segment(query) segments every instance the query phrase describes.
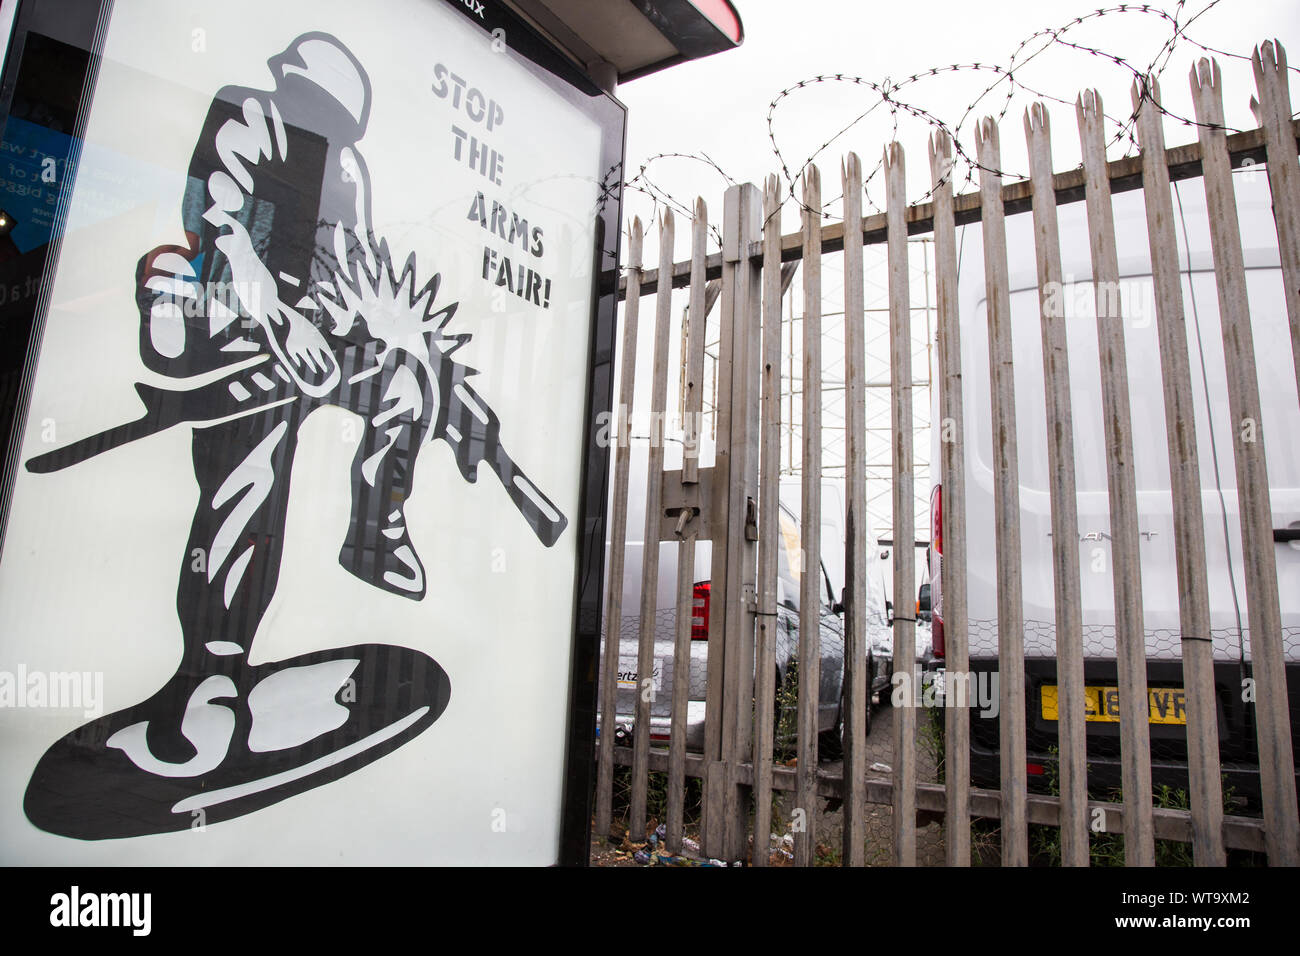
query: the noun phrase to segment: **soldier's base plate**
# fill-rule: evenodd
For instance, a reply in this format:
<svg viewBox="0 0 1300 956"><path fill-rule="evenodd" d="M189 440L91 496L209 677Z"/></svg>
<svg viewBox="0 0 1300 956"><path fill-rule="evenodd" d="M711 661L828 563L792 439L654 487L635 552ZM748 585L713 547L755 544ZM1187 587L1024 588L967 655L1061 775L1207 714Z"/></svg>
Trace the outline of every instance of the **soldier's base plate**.
<svg viewBox="0 0 1300 956"><path fill-rule="evenodd" d="M350 774L412 740L439 718L450 700L450 678L433 659L416 650L387 645L355 645L262 665L226 667L226 674L177 677L143 704L94 720L56 742L38 762L23 800L27 817L35 826L53 834L85 840L115 839L186 830L242 816ZM150 720L179 728L190 742L181 758L155 757L148 744Z"/></svg>

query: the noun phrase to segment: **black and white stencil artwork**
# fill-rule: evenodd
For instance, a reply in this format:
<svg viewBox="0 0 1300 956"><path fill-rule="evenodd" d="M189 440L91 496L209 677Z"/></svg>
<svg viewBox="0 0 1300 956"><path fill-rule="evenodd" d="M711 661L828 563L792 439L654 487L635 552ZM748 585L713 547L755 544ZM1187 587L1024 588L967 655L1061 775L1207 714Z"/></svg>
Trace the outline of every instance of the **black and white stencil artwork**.
<svg viewBox="0 0 1300 956"><path fill-rule="evenodd" d="M433 658L408 647L368 642L257 665L249 663L249 648L275 591L283 549L290 475L300 425L317 407L336 406L362 418L361 443L351 467L352 516L337 558L344 569L391 598L422 599L428 573L407 529L404 510L420 448L438 439L448 443L468 483L485 461L538 539L549 548L568 521L512 460L500 442L500 421L469 383L473 371L454 358L470 336L453 331L457 305L440 296L444 276L421 276L414 252L398 267L371 224L371 181L359 148L372 104L368 73L343 43L326 33L308 33L269 60L274 89L225 87L213 99L190 163L181 242L151 250L140 259L135 279L140 318L139 353L147 369L175 380L175 388L135 385L146 412L138 419L27 460L31 473L54 472L175 426L193 426L193 468L201 496L180 558L176 605L185 647L177 671L156 693L133 707L95 719L54 743L39 762L26 789L24 809L32 824L54 834L94 841L168 832L237 817L349 774L412 740L439 718L451 699L451 679Z"/></svg>

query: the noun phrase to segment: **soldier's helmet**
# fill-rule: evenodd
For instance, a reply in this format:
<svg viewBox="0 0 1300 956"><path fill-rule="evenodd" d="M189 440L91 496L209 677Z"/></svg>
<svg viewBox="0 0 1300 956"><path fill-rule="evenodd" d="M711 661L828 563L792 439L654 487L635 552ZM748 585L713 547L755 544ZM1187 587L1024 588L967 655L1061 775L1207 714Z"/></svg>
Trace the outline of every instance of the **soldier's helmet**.
<svg viewBox="0 0 1300 956"><path fill-rule="evenodd" d="M289 100L291 112L311 114L297 117L299 122L332 140L344 139L355 142L364 133L371 104L370 78L356 57L337 39L327 34L313 32L299 36L282 52L270 58L268 63L277 85L277 92ZM281 112L290 112L281 106Z"/></svg>

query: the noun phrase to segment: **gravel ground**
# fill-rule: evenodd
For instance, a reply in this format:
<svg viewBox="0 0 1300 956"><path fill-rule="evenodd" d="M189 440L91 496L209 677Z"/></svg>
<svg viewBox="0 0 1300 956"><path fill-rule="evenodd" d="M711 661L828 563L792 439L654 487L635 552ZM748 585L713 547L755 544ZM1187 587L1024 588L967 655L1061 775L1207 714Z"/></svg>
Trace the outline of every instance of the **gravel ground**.
<svg viewBox="0 0 1300 956"><path fill-rule="evenodd" d="M893 766L893 720L895 712L889 705L873 709L871 729L867 739L867 762L875 767L868 772L868 779L890 779ZM826 809L831 802L823 799L819 803L815 828L818 864L837 865L841 855L843 816L842 808ZM885 805L867 804L866 859L868 865L890 865L892 807ZM639 845L626 840L610 841L598 837L593 839L591 862L593 866L635 866L634 853ZM945 859L942 822L931 822L917 829L917 862L923 866L943 866ZM927 716L919 710L917 724L918 782L937 782L934 753L925 741ZM774 806L774 829L788 825L794 793L779 794ZM819 766L822 773L836 774L842 772L842 761L826 761ZM687 835L698 839L697 828L687 826Z"/></svg>
<svg viewBox="0 0 1300 956"><path fill-rule="evenodd" d="M867 760L869 766L876 765L877 769L867 771L868 779L890 780L892 774L894 746L894 707L886 706L873 709L871 730L867 738ZM892 826L892 806L868 803L866 826L866 860L869 865L890 865ZM838 862L842 848L843 808L826 810L827 801L823 800L815 825L816 843L823 849L819 854L823 862ZM917 829L917 863L923 866L944 866L945 858L942 822L936 822ZM923 712L918 712L917 744L918 782L937 782L934 756L924 744L922 722L927 719ZM793 793L785 793L780 803L780 820L787 820L793 799ZM832 774L842 773L842 761L821 763L820 770Z"/></svg>

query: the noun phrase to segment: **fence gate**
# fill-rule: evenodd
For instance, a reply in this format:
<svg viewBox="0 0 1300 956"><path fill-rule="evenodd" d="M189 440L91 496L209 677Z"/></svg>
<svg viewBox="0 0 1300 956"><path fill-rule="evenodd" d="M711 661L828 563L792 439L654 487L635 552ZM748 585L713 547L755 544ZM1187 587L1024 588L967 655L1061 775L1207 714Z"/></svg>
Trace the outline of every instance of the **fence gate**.
<svg viewBox="0 0 1300 956"><path fill-rule="evenodd" d="M1277 559L1300 535L1270 496L1257 352L1283 343L1254 341L1232 168L1266 161L1297 392L1300 388L1300 174L1285 52L1268 41L1255 51L1257 129L1227 135L1217 63L1202 59L1190 74L1199 141L1172 149L1164 144L1159 85L1149 76L1131 89L1140 155L1107 163L1099 93L1084 91L1075 105L1083 168L1053 173L1050 111L1039 102L1024 114L1029 179L1004 184L998 122L986 118L976 132L978 191L954 195L952 139L940 132L928 143L931 202L906 204L904 147L893 142L884 150L885 213L863 217L863 163L851 153L842 161L843 220L823 222L821 173L810 163L800 175L801 230L780 235L780 180L734 186L725 193L721 254L707 255L707 208L697 200L682 262L671 210L659 214L658 267L644 268L640 219L630 232L602 679L596 833L610 836L627 779L626 839L640 845L651 819L649 775L663 780L664 852L762 864L838 857L845 865L918 863L918 826L942 819L943 861L968 866L990 832L1003 865L1025 865L1040 856L1043 827L1064 865L1088 866L1098 833L1121 835L1125 864L1151 865L1160 840L1190 845L1197 865L1223 865L1230 849L1264 853L1271 864L1300 865L1300 844L1286 660L1300 642L1300 622L1284 616ZM1200 271L1213 278L1219 311L1246 615L1241 662L1250 750L1258 773L1258 816L1225 802L1224 688L1216 680L1201 459L1207 446L1195 405L1189 337L1197 327L1190 252L1179 247L1174 182L1199 178L1205 191L1210 256ZM1152 534L1142 526L1134 450L1150 438L1135 431L1124 295L1112 195L1142 189L1152 299L1168 457L1167 492L1177 584L1176 678L1185 708L1186 802L1153 799L1152 704L1169 682L1149 654L1141 555ZM935 258L940 516L933 566L941 569L943 640L938 722L924 705L918 663L932 639L916 621L912 376L908 236L932 236ZM878 549L866 521L864 247L887 248L892 427L893 564L891 681L872 719L873 681L879 680L867 604L869 569ZM1113 675L1119 796L1108 800L1088 788L1088 730L1096 677L1084 674L1095 622L1085 620L1076 432L1084 414L1102 419L1105 500L1113 609ZM822 257L844 253L845 593L827 596L822 574ZM1025 567L1021 462L1028 407L1045 426L1054 620L1046 623L1053 685L1027 671L1026 587L1037 586ZM997 789L972 787L972 707L949 705L973 685L968 580L974 562L996 567ZM1044 403L1017 401L1009 255L1008 218L1032 216ZM796 522L780 503L784 297L798 270L802 299L802 484ZM626 414L633 402L641 302L654 300L652 383L640 567L629 570L629 493L633 455ZM1084 202L1097 356L1072 355L1059 208ZM958 227L977 223L982 242L986 356L963 351L959 318ZM681 359L681 467L664 469L674 288L690 288ZM981 428L990 435L994 540L968 538L969 446ZM1056 708L1054 786L1029 792L1027 742L1049 704ZM719 301L712 464L701 463L708 312ZM660 608L660 541L676 544L675 614ZM962 379L986 361L987 399L973 403ZM697 781L699 846L687 834L685 793ZM843 764L819 767L819 745L842 738ZM839 851L826 852L827 807L841 815ZM624 607L624 578L640 574L640 607ZM883 713L893 725L887 766L878 757ZM1099 390L1079 388L1086 360L1099 371ZM838 721L830 739L823 724L828 696ZM923 750L938 752L943 768L921 768ZM709 567L697 566L697 546L706 541ZM793 839L770 843L774 825Z"/></svg>

